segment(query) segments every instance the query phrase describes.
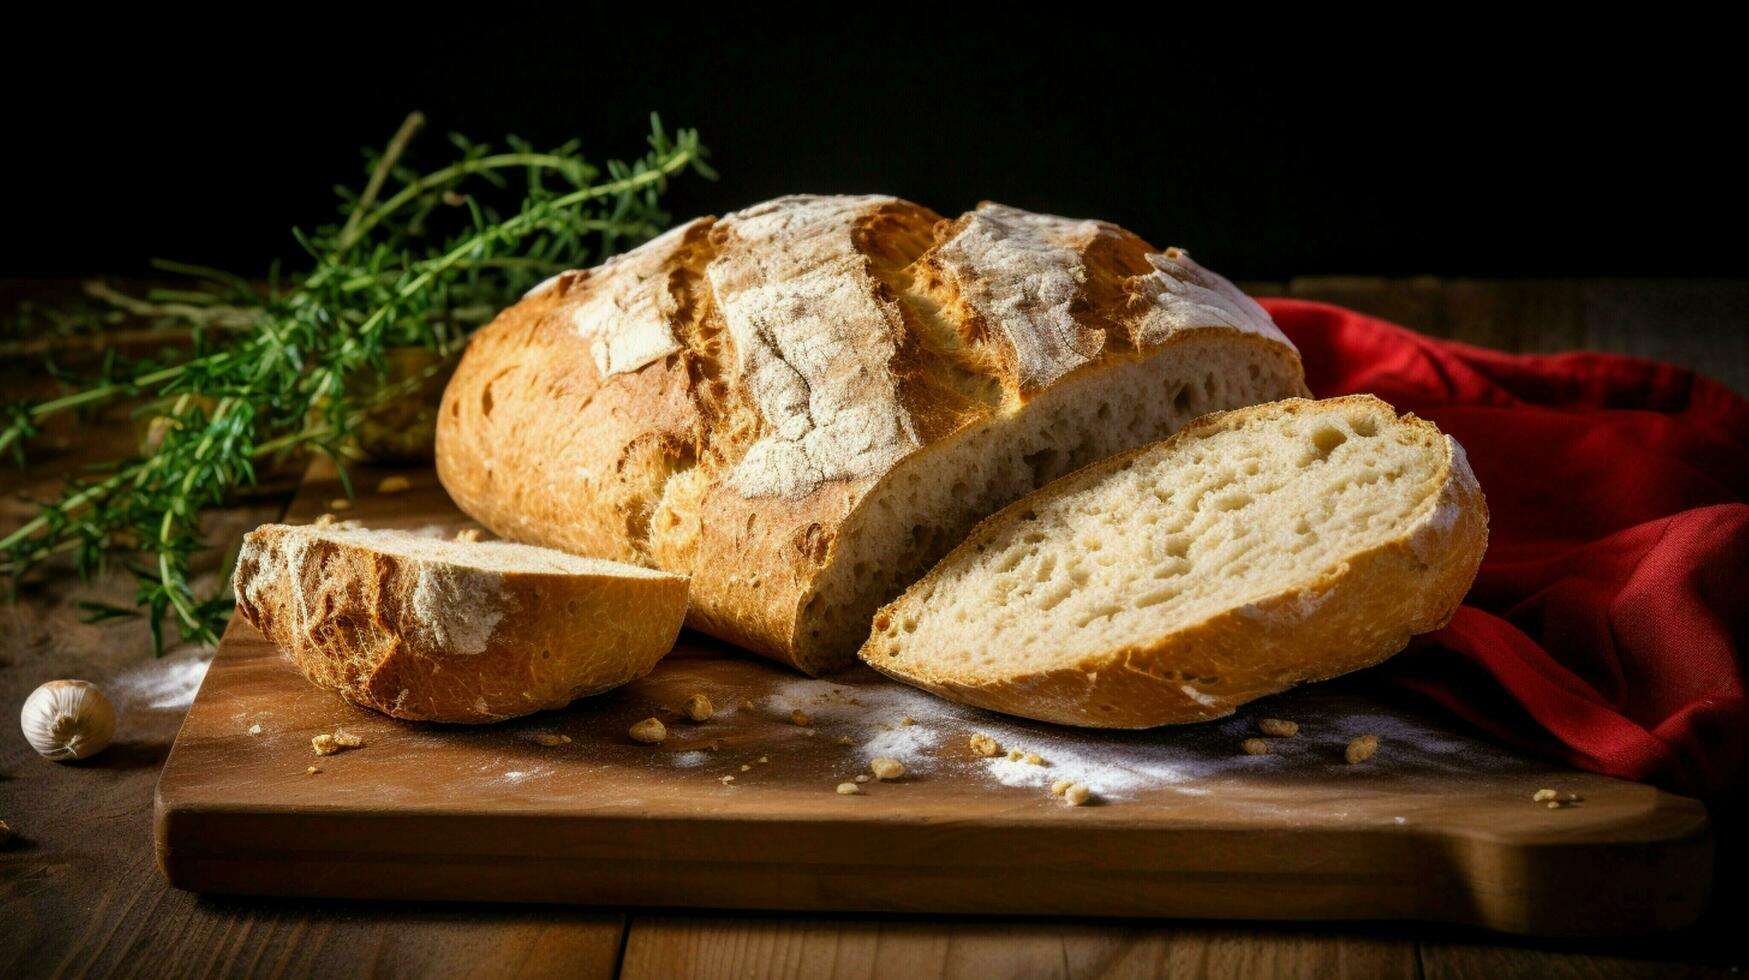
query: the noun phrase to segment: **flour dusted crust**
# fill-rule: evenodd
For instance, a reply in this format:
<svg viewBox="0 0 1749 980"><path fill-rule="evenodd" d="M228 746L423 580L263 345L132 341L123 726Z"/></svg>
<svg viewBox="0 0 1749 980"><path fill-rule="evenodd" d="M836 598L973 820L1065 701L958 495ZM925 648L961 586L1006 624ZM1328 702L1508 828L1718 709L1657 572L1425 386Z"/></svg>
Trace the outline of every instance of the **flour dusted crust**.
<svg viewBox="0 0 1749 980"><path fill-rule="evenodd" d="M361 705L407 720L483 723L555 708L643 676L673 646L686 610L686 581L679 576L499 543L454 543L403 532L370 531L342 524L325 527L266 525L247 534L237 562L235 587L240 615L287 653L311 681Z"/></svg>
<svg viewBox="0 0 1749 980"><path fill-rule="evenodd" d="M946 229L946 241L921 261L957 291L965 322L997 333L1007 381L1022 396L1034 394L1079 368L1095 363L1111 341L1126 349L1145 349L1165 344L1175 332L1218 326L1290 346L1263 308L1223 278L1197 265L1183 249L1171 248L1160 254L1131 233L1103 221L1066 219L987 202ZM1110 339L1113 318L1124 332Z"/></svg>
<svg viewBox="0 0 1749 980"><path fill-rule="evenodd" d="M1118 233L1109 225L1036 214L1000 205L987 205L964 216L928 261L957 290L965 308L999 334L1009 355L1014 383L1023 392L1039 391L1079 367L1092 363L1105 347L1105 332L1076 316L1075 307L1087 280L1081 253L1100 235Z"/></svg>
<svg viewBox="0 0 1749 980"><path fill-rule="evenodd" d="M458 506L503 537L670 570L693 578L688 625L816 673L851 662L874 610L949 549L978 519L1051 478L1106 454L1162 437L1204 411L1305 394L1297 353L1257 306L1218 276L1110 224L1038 215L990 203L951 222L916 204L881 196L792 196L715 219L701 217L599 268L555 276L476 335L445 394L438 435L438 472Z"/></svg>
<svg viewBox="0 0 1749 980"><path fill-rule="evenodd" d="M588 274L599 283L569 313L572 327L587 344L598 373L604 377L631 372L679 351L684 347L673 328L679 302L672 289L662 287L669 281L671 262L682 253L691 237L708 226L700 219L673 228L637 251L616 257ZM560 280L547 280L556 287Z"/></svg>
<svg viewBox="0 0 1749 980"><path fill-rule="evenodd" d="M827 482L861 480L884 472L921 443L898 397L899 380L890 369L905 342L904 322L895 300L883 294L854 238L860 219L872 209L898 203L887 197L826 197L775 201L728 216L717 227L721 251L708 267L708 279L733 341L735 372L766 425L729 473L729 485L742 496L796 499L811 495Z"/></svg>

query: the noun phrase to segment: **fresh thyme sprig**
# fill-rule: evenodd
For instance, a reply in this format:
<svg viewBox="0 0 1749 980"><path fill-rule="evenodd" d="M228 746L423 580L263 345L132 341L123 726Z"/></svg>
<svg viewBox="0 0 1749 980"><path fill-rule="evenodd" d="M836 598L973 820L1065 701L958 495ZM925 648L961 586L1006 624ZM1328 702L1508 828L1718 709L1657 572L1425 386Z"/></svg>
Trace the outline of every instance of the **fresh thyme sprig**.
<svg viewBox="0 0 1749 980"><path fill-rule="evenodd" d="M0 449L20 459L50 417L123 399L144 399L138 411L151 420L142 452L107 464L103 475L74 478L59 499L42 503L35 517L0 539L0 556L14 580L53 555L71 552L78 570L87 575L120 553L139 584L136 601L151 627L155 650L162 651L161 621L170 614L184 639L214 643L232 604L222 593L198 597L189 583L190 558L200 549L199 516L293 453L319 452L341 462L358 454L358 432L379 408L412 394L446 370L470 331L535 284L562 269L586 265L659 232L669 220L658 204L669 179L690 170L711 177L696 133L683 129L670 138L653 115L649 153L631 163L590 164L574 142L543 153L512 137L508 153L452 135L458 161L422 174L402 162L424 119L414 113L380 154L368 158L368 180L357 194L341 189L344 221L298 236L311 270L284 290L276 267L265 293L235 274L166 262L159 267L188 278L188 286L132 296L101 283L87 284L87 296L189 338L186 353L172 360L126 360L108 353L96 374L59 398L0 406ZM428 351L422 367L409 374L392 370L388 353L408 346ZM131 611L93 604L98 618ZM517 204L504 213L494 205L508 194Z"/></svg>

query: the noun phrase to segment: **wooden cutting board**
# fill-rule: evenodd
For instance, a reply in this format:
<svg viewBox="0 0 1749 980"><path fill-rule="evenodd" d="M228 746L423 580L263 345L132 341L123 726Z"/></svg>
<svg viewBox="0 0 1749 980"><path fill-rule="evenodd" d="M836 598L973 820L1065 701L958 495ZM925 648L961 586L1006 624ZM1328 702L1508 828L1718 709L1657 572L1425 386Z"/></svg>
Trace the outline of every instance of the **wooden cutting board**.
<svg viewBox="0 0 1749 980"><path fill-rule="evenodd" d="M354 707L311 685L247 623L232 622L165 765L156 799L156 850L166 877L179 888L239 894L780 909L1220 918L1437 920L1529 934L1616 935L1674 929L1694 921L1707 901L1713 850L1705 807L1690 798L1524 758L1343 684L1316 685L1258 703L1230 720L1137 733L1082 732L958 707L863 671L818 682L691 632L649 678L566 709L485 728L404 723ZM374 526L466 528L430 471L354 470L360 501L343 515ZM331 469L314 469L286 519L309 522L343 494ZM1238 748L1263 716L1297 720L1301 733L1254 757ZM905 777L836 793L877 755L903 759ZM342 727L363 737L364 747L317 759L310 738ZM660 747L633 743L626 728L651 714L663 718L672 734ZM971 734L1041 757L1043 765L975 754ZM694 691L709 695L718 713L703 725L681 719L676 709ZM1095 789L1090 805L1069 808L1046 788L1064 778ZM1378 734L1378 754L1356 766L1342 758L1349 739ZM1553 810L1531 797L1546 787L1580 800ZM393 495L373 491L385 475L407 476L413 488Z"/></svg>

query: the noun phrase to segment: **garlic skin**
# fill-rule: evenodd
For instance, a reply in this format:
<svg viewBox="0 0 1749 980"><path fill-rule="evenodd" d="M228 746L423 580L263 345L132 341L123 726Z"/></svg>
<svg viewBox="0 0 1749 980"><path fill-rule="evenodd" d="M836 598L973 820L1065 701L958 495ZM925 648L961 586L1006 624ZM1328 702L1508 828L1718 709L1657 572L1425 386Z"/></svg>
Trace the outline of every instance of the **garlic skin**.
<svg viewBox="0 0 1749 980"><path fill-rule="evenodd" d="M111 702L95 685L83 680L54 680L41 685L25 701L21 714L21 726L26 739L39 754L53 761L69 761L87 758L108 746L114 734L115 712Z"/></svg>

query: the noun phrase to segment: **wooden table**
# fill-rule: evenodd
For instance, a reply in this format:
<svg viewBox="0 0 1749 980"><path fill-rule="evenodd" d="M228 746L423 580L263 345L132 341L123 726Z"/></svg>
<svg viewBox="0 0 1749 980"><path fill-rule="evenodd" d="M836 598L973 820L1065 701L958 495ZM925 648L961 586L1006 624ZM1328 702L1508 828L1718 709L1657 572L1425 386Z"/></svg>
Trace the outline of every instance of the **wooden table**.
<svg viewBox="0 0 1749 980"><path fill-rule="evenodd" d="M1716 906L1697 927L1680 934L1629 943L1550 944L1426 926L1267 926L1190 922L714 914L486 905L404 905L204 898L168 888L154 865L151 837L152 796L157 774L186 706L171 672L155 669L139 622L81 623L81 598L129 604L133 585L120 575L83 585L67 570L31 577L13 606L0 606L0 700L9 720L32 688L51 677L83 676L124 692L130 703L116 746L88 763L60 766L38 760L17 734L0 736L0 815L18 835L0 848L0 976L147 974L628 976L1026 976L1231 975L1464 977L1736 974L1746 958L1739 930L1747 908L1738 893L1744 841L1721 812ZM1322 277L1245 285L1251 292L1331 300L1439 335L1510 350L1603 349L1695 366L1749 393L1749 281L1598 280L1502 281ZM135 438L123 413L104 424L59 427L41 444L33 471L0 473L0 533L30 511L16 495L52 493L62 474ZM247 528L276 517L289 497L289 482L211 516L208 539L229 544ZM0 388L8 397L41 384L33 363L0 361ZM0 298L30 292L15 283L0 285ZM198 659L198 651L180 650L171 662Z"/></svg>

